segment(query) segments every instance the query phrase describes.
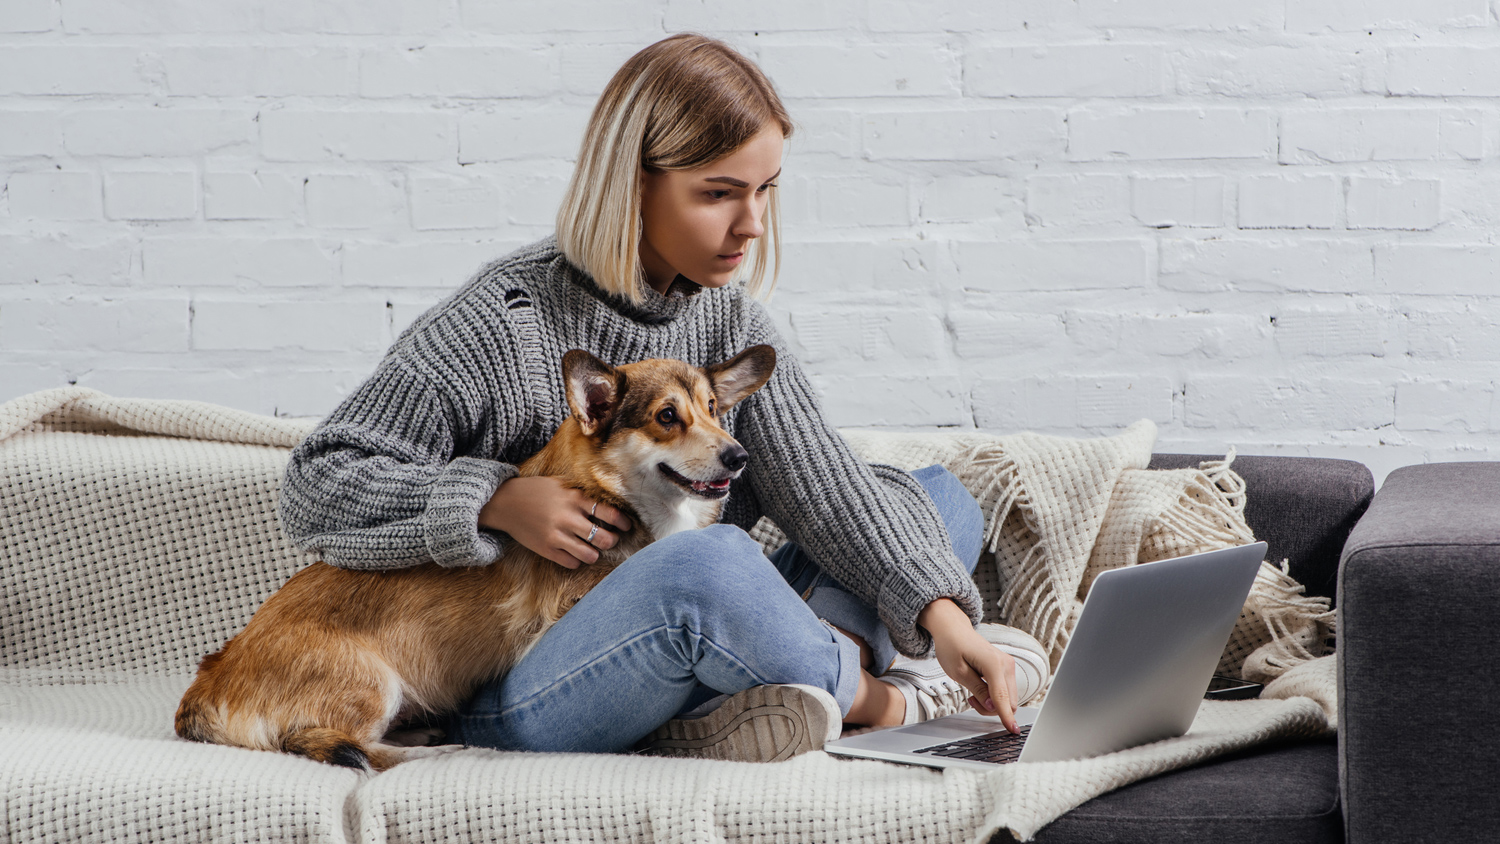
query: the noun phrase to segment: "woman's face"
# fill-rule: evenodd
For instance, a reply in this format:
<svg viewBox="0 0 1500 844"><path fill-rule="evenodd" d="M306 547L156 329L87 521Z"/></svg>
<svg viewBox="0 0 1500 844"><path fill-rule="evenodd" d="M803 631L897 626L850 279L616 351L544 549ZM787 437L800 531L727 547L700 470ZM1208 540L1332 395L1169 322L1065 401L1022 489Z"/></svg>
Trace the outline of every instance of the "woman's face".
<svg viewBox="0 0 1500 844"><path fill-rule="evenodd" d="M775 178L780 174L783 140L779 126L770 124L733 153L699 169L642 173L643 220L640 256L650 286L664 295L677 274L705 287L722 287L730 282L745 255L748 243L764 234L763 218Z"/></svg>

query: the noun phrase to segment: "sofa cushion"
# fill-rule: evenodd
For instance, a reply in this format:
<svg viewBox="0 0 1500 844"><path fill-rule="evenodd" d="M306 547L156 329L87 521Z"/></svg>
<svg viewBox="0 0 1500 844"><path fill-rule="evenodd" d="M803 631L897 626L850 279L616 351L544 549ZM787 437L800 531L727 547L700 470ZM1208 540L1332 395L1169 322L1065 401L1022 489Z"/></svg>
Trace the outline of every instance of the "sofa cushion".
<svg viewBox="0 0 1500 844"><path fill-rule="evenodd" d="M1245 481L1247 491L1246 520L1258 539L1268 542L1268 561L1290 560L1289 574L1305 587L1307 595L1335 598L1338 563L1346 539L1369 505L1375 491L1372 472L1361 463L1339 459L1274 456L1238 456L1231 466ZM1218 459L1213 456L1162 453L1153 455L1149 469L1169 469L1196 466L1200 461Z"/></svg>
<svg viewBox="0 0 1500 844"><path fill-rule="evenodd" d="M1044 827L1033 840L1038 844L1130 844L1158 844L1212 842L1224 844L1275 842L1282 844L1342 842L1343 819L1340 805L1336 740L1331 737L1317 742L1243 752L1133 784L1091 800ZM1014 841L1003 834L991 840L998 842Z"/></svg>

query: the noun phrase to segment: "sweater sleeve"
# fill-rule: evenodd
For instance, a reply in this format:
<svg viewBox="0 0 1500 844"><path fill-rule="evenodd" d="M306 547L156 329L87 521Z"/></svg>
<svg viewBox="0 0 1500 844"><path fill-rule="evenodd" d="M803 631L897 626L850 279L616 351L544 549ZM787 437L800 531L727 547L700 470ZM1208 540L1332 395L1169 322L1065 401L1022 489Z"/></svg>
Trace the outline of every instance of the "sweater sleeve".
<svg viewBox="0 0 1500 844"><path fill-rule="evenodd" d="M511 463L454 454L458 422L453 406L426 376L394 353L292 452L282 483L277 512L284 532L297 547L320 554L326 563L347 568L373 570L399 568L433 561L445 566L487 565L499 558L508 539L502 533L478 528L478 512L500 485L518 471Z"/></svg>
<svg viewBox="0 0 1500 844"><path fill-rule="evenodd" d="M974 583L952 551L946 528L926 491L908 474L892 467L868 465L857 457L842 436L825 421L815 391L763 309L752 302L746 315L750 329L749 343L770 343L778 352L777 367L767 384L737 407L735 434L750 454L749 471L753 488L765 514L835 579L877 610L898 650L913 657L930 651L931 636L916 624L917 615L933 600L952 598L976 623L981 618L981 599Z"/></svg>

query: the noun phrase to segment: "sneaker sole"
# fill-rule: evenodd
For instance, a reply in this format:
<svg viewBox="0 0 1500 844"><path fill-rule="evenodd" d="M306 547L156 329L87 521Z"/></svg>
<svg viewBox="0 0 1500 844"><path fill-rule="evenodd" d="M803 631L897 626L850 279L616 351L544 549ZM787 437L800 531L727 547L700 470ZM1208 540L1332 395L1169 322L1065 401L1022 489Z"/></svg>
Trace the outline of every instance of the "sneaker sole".
<svg viewBox="0 0 1500 844"><path fill-rule="evenodd" d="M730 697L723 705L701 718L689 720L674 719L650 734L637 745L636 752L651 755L703 758L735 761L776 762L822 748L825 742L839 737L843 718L833 697L820 689L801 685L768 685L753 687Z"/></svg>
<svg viewBox="0 0 1500 844"><path fill-rule="evenodd" d="M976 628L984 639L1010 654L1016 662L1018 675L1017 680L1018 693L1023 698L1016 705L1024 705L1043 691L1050 679L1050 666L1046 653L1035 638L1024 632L1004 625L985 623Z"/></svg>

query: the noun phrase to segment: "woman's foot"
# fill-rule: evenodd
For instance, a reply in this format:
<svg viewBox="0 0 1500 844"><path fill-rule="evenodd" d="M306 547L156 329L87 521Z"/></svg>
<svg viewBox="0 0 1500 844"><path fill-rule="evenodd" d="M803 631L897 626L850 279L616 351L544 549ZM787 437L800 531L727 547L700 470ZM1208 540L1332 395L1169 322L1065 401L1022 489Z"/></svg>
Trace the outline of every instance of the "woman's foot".
<svg viewBox="0 0 1500 844"><path fill-rule="evenodd" d="M832 695L819 688L798 684L754 686L727 698L722 705L699 718L680 718L669 721L636 744L636 752L641 754L719 759L730 761L767 762L781 761L809 751L822 749L824 742L839 738L842 720L838 705Z"/></svg>

